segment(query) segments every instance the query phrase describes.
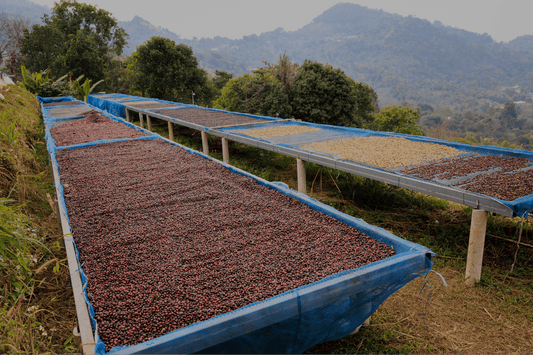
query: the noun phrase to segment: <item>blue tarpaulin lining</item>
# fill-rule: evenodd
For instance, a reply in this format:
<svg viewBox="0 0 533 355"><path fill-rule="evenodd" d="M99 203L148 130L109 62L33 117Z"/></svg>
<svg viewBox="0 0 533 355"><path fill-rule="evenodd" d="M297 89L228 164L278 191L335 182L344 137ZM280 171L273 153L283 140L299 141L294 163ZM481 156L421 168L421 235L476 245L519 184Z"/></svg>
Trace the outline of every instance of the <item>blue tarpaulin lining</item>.
<svg viewBox="0 0 533 355"><path fill-rule="evenodd" d="M281 119L267 116L254 115L245 113L232 112L224 110L211 108L206 108L199 106L180 103L156 99L150 98L142 98L134 96L129 96L122 94L115 94L118 96L112 96L102 97L105 95L89 95L88 99L88 103L117 116L124 118L126 117L125 110L126 106L118 102L110 101L114 99L123 99L128 98L128 101L145 101L143 100L157 101L163 104L173 104L181 106L176 108L198 109L237 115L245 116L267 121L277 121ZM153 109L158 111L168 109L166 108L162 108L160 109ZM211 127L204 127L205 131ZM176 119L179 125L179 119ZM147 108L143 108L143 110L147 110Z"/></svg>
<svg viewBox="0 0 533 355"><path fill-rule="evenodd" d="M219 130L264 142L290 148L296 148L323 155L328 155L336 158L340 161L344 161L340 157L300 147L303 145L322 141L361 137L400 137L413 141L446 145L472 154L512 157L519 157L533 160L533 152L529 151L512 149L481 145L470 145L462 143L454 142L423 136L418 136L388 132L378 132L364 129L326 125L295 121L290 121L286 122L281 122L222 128ZM261 139L246 135L244 132L236 132L251 129L258 129L276 127L281 126L304 126L316 128L320 128L322 132L313 132ZM512 209L517 216L527 215L533 208L533 194L516 199L512 202L494 198ZM408 167L401 167L393 169L383 169L375 167L362 163L356 163L360 165L400 175L396 171ZM420 179L410 176L412 178L423 181L429 180Z"/></svg>
<svg viewBox="0 0 533 355"><path fill-rule="evenodd" d="M317 282L292 290L271 298L178 330L135 346L111 349L110 353L186 353L201 352L232 353L266 352L275 353L301 353L313 345L346 336L363 323L388 296L416 277L424 275L431 269L433 253L427 248L404 240L380 228L368 224L361 220L344 214L307 196L289 189L286 184L269 182L171 141L175 146L202 157L217 162L233 172L253 178L261 184L295 198L312 208L335 218L394 248L395 256L354 269L341 272L327 277ZM46 139L52 163L60 171L55 155L59 149L73 149L116 141L112 140L94 142L59 148L55 146L48 129L53 120L47 119L45 123L47 127ZM105 355L105 346L100 340L92 306L88 298L86 288L89 281L79 266L86 300L95 331L96 353ZM60 183L58 200L68 217L63 188ZM155 134L140 139L159 139L170 142ZM74 242L78 259L80 254ZM116 117L119 122L127 123Z"/></svg>
<svg viewBox="0 0 533 355"><path fill-rule="evenodd" d="M156 101L161 104L172 104L178 107L183 104L169 101L150 98L146 98L121 94L111 94L109 95L88 95L88 103L92 105L108 112L114 115L122 118L126 118L126 114L125 110L126 106L121 102L131 102L152 101Z"/></svg>
<svg viewBox="0 0 533 355"><path fill-rule="evenodd" d="M37 96L37 99L42 103L48 103L63 102L78 101L82 103L84 103L70 96L60 97L49 97L45 98L43 97Z"/></svg>

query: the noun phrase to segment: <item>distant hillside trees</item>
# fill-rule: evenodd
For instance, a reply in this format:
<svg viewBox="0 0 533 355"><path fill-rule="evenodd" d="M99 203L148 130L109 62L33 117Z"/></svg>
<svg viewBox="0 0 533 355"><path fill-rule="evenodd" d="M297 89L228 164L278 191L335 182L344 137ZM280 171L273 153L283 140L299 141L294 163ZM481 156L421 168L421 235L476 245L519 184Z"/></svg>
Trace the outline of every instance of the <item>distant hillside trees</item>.
<svg viewBox="0 0 533 355"><path fill-rule="evenodd" d="M104 78L108 65L115 55L120 55L126 43L127 35L123 29L117 26L117 21L106 11L86 4L62 0L54 5L51 16L45 15L43 19L44 25L34 25L31 30L25 31L20 50L23 57L20 64L26 66L31 72L40 72L46 69L51 68L53 76L57 77L67 74L72 74L76 78L83 74L86 78L96 81Z"/></svg>
<svg viewBox="0 0 533 355"><path fill-rule="evenodd" d="M407 134L420 135L425 135L425 131L417 125L419 119L419 115L417 111L411 108L402 106L389 106L382 109L379 113L375 114L375 120L366 126L367 128L379 131L383 131Z"/></svg>

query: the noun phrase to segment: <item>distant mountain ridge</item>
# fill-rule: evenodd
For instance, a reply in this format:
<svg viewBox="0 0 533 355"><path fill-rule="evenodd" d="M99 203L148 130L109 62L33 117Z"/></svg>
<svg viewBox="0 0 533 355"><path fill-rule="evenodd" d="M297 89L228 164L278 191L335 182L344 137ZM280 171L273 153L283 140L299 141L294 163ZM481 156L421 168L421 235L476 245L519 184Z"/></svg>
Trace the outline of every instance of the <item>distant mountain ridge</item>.
<svg viewBox="0 0 533 355"><path fill-rule="evenodd" d="M39 5L28 0L0 0L0 12L3 12L11 16L16 16L14 17L22 16L30 19L33 23L38 24L42 24L41 18L45 14L51 14L51 9L46 6Z"/></svg>
<svg viewBox="0 0 533 355"><path fill-rule="evenodd" d="M502 94L503 87L519 87L516 101L533 91L533 35L521 36L507 43L497 43L487 34L479 34L410 16L403 16L348 3L339 3L315 18L311 23L296 31L288 32L281 28L258 35L253 34L236 40L221 37L184 39L167 29L155 26L138 16L118 24L130 35L125 54L133 53L138 46L153 36L163 36L192 47L203 68L209 71L224 70L238 76L263 65L263 61L276 62L280 54L284 52L295 62L301 63L308 59L330 64L341 69L348 75L358 81L364 81L375 89L382 105L399 104L403 102L445 105L458 110L485 110L492 106L502 105L509 97ZM13 2L31 3L27 0L5 0Z"/></svg>

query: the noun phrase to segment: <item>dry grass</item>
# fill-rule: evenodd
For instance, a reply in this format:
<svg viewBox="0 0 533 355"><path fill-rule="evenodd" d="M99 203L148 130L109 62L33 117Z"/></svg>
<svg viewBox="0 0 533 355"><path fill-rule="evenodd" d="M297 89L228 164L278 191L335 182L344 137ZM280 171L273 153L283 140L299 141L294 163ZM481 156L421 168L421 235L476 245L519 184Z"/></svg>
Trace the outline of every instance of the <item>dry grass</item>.
<svg viewBox="0 0 533 355"><path fill-rule="evenodd" d="M408 316L413 316L406 320L402 327L403 332L425 343L447 352L460 353L533 353L533 321L517 307L508 308L504 303L499 300L495 291L481 287L470 287L465 284L463 272L448 268L444 268L440 270L449 285L445 288L438 277L434 274L430 274L430 282L435 287L427 304L423 304L429 295L429 289L423 292L423 300L419 299L419 293L424 283L424 279L418 279L407 285L401 290L390 297L382 306L384 312L392 316L396 319L403 319ZM425 316L421 313L425 305ZM411 310L419 310L412 315Z"/></svg>
<svg viewBox="0 0 533 355"><path fill-rule="evenodd" d="M444 276L449 286L444 286L436 274L430 273L428 279L430 286L424 287L424 278L417 278L389 297L371 318L371 325L364 327L361 332L336 341L321 344L309 349L307 353L359 353L372 352L376 345L381 353L500 353L517 354L533 352L533 320L529 314L522 312L519 307L510 308L499 299L497 292L487 288L466 286L462 273L448 267L434 268Z"/></svg>

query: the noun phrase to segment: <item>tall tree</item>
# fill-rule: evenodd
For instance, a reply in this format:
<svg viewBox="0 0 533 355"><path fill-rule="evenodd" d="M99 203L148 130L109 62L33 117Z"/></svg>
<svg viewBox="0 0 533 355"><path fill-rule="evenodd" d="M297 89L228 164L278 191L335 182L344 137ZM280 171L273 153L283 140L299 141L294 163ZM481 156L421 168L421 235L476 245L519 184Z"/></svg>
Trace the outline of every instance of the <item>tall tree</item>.
<svg viewBox="0 0 533 355"><path fill-rule="evenodd" d="M286 118L290 117L292 109L289 103L289 98L280 82L269 72L255 72L254 75L246 74L237 78L231 79L222 90L221 96L216 100L215 107L231 111Z"/></svg>
<svg viewBox="0 0 533 355"><path fill-rule="evenodd" d="M298 63L292 63L292 60L286 55L285 51L282 56L280 53L278 63L274 64L269 63L265 61L263 62L266 66L261 70L268 71L275 76L277 80L281 83L286 93L289 94L292 90L292 86L298 67Z"/></svg>
<svg viewBox="0 0 533 355"><path fill-rule="evenodd" d="M354 125L357 127L362 127L370 123L374 120L373 112L379 112L378 100L378 96L376 92L370 86L365 83L361 82L354 82L354 89L356 101Z"/></svg>
<svg viewBox="0 0 533 355"><path fill-rule="evenodd" d="M117 25L117 20L108 12L102 9L98 9L94 6L72 1L62 0L54 5L51 16L45 15L43 19L44 25L34 25L31 31L26 31L21 43L21 53L24 57L23 63L30 71L38 72L50 67L55 77L71 73L76 76L83 74L90 80L102 80L106 69L113 56L121 54L128 36L122 28Z"/></svg>
<svg viewBox="0 0 533 355"><path fill-rule="evenodd" d="M332 66L306 60L303 65L299 67L293 83L293 90L291 94L291 103L293 110L294 118L321 124L326 124L348 126L354 126L358 123L355 116L357 103L357 99L355 93L355 82L350 78L346 76L342 70L333 68Z"/></svg>
<svg viewBox="0 0 533 355"><path fill-rule="evenodd" d="M214 78L212 80L214 85L216 89L221 90L226 85L229 80L233 78L233 74L222 70L217 70L216 69Z"/></svg>
<svg viewBox="0 0 533 355"><path fill-rule="evenodd" d="M192 48L183 44L177 44L171 39L160 37L153 37L144 44L138 47L134 55L135 61L134 68L137 73L138 87L152 97L163 99L176 100L189 103L192 92L201 93L207 82L207 76L206 72L198 67L198 60L193 54ZM196 100L202 100L202 97L195 97Z"/></svg>

